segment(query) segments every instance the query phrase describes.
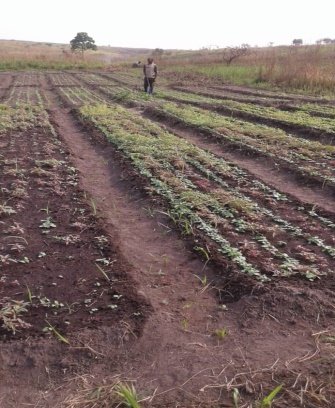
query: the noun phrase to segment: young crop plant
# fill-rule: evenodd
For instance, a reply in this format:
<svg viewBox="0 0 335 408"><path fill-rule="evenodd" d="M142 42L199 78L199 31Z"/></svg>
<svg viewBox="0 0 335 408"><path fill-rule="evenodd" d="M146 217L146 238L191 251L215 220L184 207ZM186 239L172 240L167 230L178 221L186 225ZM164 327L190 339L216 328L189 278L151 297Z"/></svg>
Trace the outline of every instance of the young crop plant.
<svg viewBox="0 0 335 408"><path fill-rule="evenodd" d="M133 91L124 87L108 87L102 91L114 101L130 106L143 106L155 115L163 116L167 119L171 119L189 127L197 129L225 144L231 145L239 149L243 148L253 154L260 155L274 159L285 167L295 171L302 176L328 184L335 184L335 170L332 164L335 159L335 146L323 144L317 141L312 141L294 137L283 130L260 124L254 123L228 116L224 116L217 113L186 104L163 101L159 96L172 93L179 93L175 91L160 91L154 101L142 92ZM186 99L190 97L187 93ZM179 94L185 95L180 91Z"/></svg>
<svg viewBox="0 0 335 408"><path fill-rule="evenodd" d="M288 135L285 131L269 127L265 125L256 124L233 118L223 116L213 112L206 111L202 109L169 102L154 108L157 112L161 111L168 116L188 126L194 127L211 135L216 139L225 143L232 144L239 148L243 147L255 153L275 159L282 162L284 166L288 166L303 175L312 178L316 178L326 183L335 184L335 170L332 164L335 158L335 147L330 145L325 145L318 142L301 139Z"/></svg>
<svg viewBox="0 0 335 408"><path fill-rule="evenodd" d="M177 224L183 233L192 236L202 236L205 246L208 241L217 257L223 256L230 261L234 268L264 283L272 277L287 277L298 274L311 280L330 272L330 263L329 259L324 270L319 270L317 261L321 255L314 255L315 262L310 263L310 258L305 260L301 250L301 260L286 252L279 242L291 239L288 235L292 235L295 245L300 247L317 245L330 255L333 248L323 241L290 224L269 210L261 207L236 189L231 183L243 179L243 171L162 129L151 121L117 106L99 105L95 106L85 106L80 109L80 114L83 119L95 125L118 150L126 157L141 176L146 179L149 186L147 190L162 197L167 205L170 218ZM278 200L285 199L272 190L258 185ZM224 180L214 172L221 172L228 181ZM243 246L239 248L242 238Z"/></svg>
<svg viewBox="0 0 335 408"><path fill-rule="evenodd" d="M6 104L4 105L0 105L0 135L9 132L17 130L23 131L33 127L39 124L44 124L47 119L46 113L42 107L37 105L33 106L24 104L13 107Z"/></svg>
<svg viewBox="0 0 335 408"><path fill-rule="evenodd" d="M61 86L57 88L59 94L65 102L69 103L74 106L81 106L87 104L93 104L104 103L104 99L97 95L88 89L84 87L79 86L73 87L65 87Z"/></svg>
<svg viewBox="0 0 335 408"><path fill-rule="evenodd" d="M245 103L234 100L224 99L226 100L215 99L215 93L213 96L214 98L209 97L208 90L205 94L204 99L201 98L202 91L197 92L200 94L187 92L187 96L183 96L182 92L174 91L168 91L165 95L164 91L161 95L181 101L187 101L191 103L199 104L199 102L206 104L210 107L222 108L223 112L226 108L226 112L236 116L243 115L247 116L251 119L267 120L275 124L291 125L306 130L310 129L319 131L321 135L322 131L335 136L335 125L332 117L317 117L310 115L304 110L298 110L293 112L289 111L285 111L271 106L263 106L252 103ZM183 88L181 90L187 91L187 89Z"/></svg>
<svg viewBox="0 0 335 408"><path fill-rule="evenodd" d="M2 327L14 334L21 329L26 329L31 327L31 325L21 319L22 314L28 311L29 303L22 301L17 301L10 299L4 298L0 303L0 322L2 322Z"/></svg>

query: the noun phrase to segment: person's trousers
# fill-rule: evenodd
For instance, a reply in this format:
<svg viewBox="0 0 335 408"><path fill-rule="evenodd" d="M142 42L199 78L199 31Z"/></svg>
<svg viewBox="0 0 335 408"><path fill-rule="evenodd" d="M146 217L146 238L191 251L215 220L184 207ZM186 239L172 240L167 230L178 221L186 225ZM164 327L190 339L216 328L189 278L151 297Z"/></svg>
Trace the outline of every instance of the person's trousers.
<svg viewBox="0 0 335 408"><path fill-rule="evenodd" d="M144 78L144 91L147 93L152 94L154 86L155 78Z"/></svg>

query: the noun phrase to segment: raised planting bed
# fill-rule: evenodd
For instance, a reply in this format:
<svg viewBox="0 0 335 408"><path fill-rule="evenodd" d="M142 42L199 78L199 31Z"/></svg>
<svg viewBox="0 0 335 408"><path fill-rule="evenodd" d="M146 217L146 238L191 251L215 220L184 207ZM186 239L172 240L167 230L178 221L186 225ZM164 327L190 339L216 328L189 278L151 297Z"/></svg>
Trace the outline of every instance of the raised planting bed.
<svg viewBox="0 0 335 408"><path fill-rule="evenodd" d="M322 236L325 229L323 223L314 218L313 222L321 236L312 234L294 223L291 211L295 211L297 219L301 220L302 214L289 203L290 220L286 219L277 213L275 205L272 209L267 208L263 190L270 192L265 185L256 180L245 182L250 184L245 189L251 191L257 190L256 196L263 193L265 207L261 206L249 196L245 195L239 186L239 178L243 178L243 171L166 131L149 120L118 106L84 106L78 112L83 121L99 130L124 156L142 180L145 188L153 194L161 197L166 206L166 211L184 234L192 236L196 247L210 258L224 265L225 273L234 272L243 273L263 282L273 279L301 276L313 280L332 274L331 270L335 253L330 236L324 241ZM306 215L304 226L310 216Z"/></svg>

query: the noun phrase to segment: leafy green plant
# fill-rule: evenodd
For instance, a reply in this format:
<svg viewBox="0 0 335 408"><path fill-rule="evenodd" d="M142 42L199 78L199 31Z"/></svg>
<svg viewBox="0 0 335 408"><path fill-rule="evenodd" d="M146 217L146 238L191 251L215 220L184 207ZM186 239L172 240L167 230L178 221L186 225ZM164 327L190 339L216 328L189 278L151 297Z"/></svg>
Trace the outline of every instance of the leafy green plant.
<svg viewBox="0 0 335 408"><path fill-rule="evenodd" d="M7 205L4 203L5 204L0 204L0 216L3 215L9 215L16 214L16 212L12 207Z"/></svg>
<svg viewBox="0 0 335 408"><path fill-rule="evenodd" d="M28 323L23 321L20 316L24 313L28 311L29 302L10 300L12 299L8 299L0 303L0 321L2 321L2 327L11 332L15 334L17 330L30 328L32 326Z"/></svg>
<svg viewBox="0 0 335 408"><path fill-rule="evenodd" d="M216 329L214 332L215 336L220 340L223 340L228 334L228 330L225 328L219 328L221 329Z"/></svg>
<svg viewBox="0 0 335 408"><path fill-rule="evenodd" d="M289 242L290 236L304 240L306 245L310 244L311 234L305 232L303 228L295 225L279 216L276 210L270 210L266 200L285 202L293 212L297 210L285 195L246 174L243 170L173 135L154 123L118 106L111 108L107 105L83 106L80 110L81 118L93 124L124 156L147 184L146 188L149 193L163 198L167 209L164 213L170 217L183 233L194 237L197 248L205 248L204 241L198 240L199 236L209 240L215 246L211 247L211 256L222 256L238 270L262 282L269 282L271 275L286 277L297 273L309 279L327 272L318 270L317 263L313 264L296 259L284 252L286 248L281 246L275 238L278 233ZM331 257L331 247L315 235L312 241ZM258 255L259 260L261 256L268 261L260 268L248 257L249 253ZM264 206L252 199L252 191L262 198ZM243 238L243 246L234 245L237 239L236 232ZM200 250L207 260L209 255Z"/></svg>
<svg viewBox="0 0 335 408"><path fill-rule="evenodd" d="M57 225L54 223L51 217L47 217L45 220L41 220L42 224L40 224L40 228L47 229L56 228Z"/></svg>

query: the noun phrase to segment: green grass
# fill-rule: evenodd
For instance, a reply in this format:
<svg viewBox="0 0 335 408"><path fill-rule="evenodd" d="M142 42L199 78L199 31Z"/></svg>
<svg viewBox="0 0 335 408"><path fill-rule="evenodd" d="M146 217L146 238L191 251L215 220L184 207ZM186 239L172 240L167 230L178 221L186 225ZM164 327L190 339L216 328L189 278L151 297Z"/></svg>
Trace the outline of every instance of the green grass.
<svg viewBox="0 0 335 408"><path fill-rule="evenodd" d="M181 74L187 76L187 74L194 74L203 77L204 83L206 82L206 77L210 80L214 79L219 80L224 82L228 82L241 85L254 85L258 83L259 71L258 67L249 66L245 66L233 65L229 66L222 64L209 64L207 65L188 65L178 66L171 68L166 69L167 72L172 71L180 75Z"/></svg>

